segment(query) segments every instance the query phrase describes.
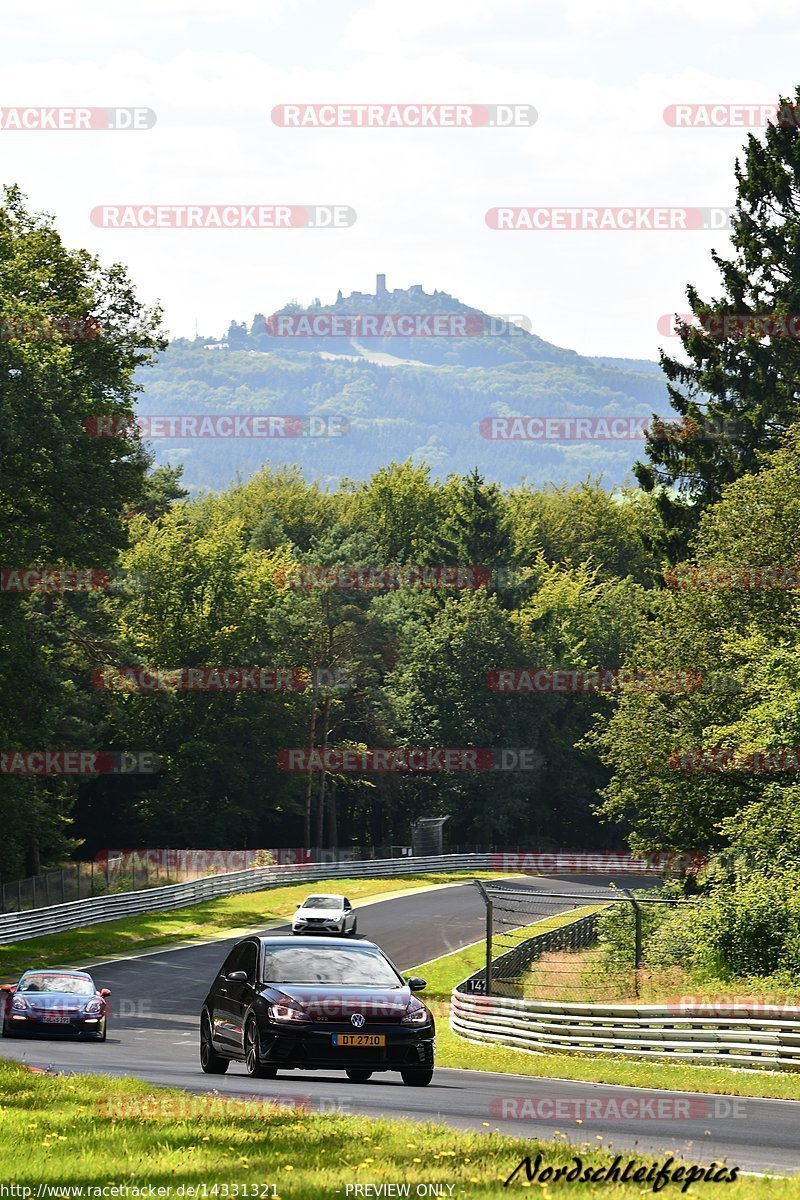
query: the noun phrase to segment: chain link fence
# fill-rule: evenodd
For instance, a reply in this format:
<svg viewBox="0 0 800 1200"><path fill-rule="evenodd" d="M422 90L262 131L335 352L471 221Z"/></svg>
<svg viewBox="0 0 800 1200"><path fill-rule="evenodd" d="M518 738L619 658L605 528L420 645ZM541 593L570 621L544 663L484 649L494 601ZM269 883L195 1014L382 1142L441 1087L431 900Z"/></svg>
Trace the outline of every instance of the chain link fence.
<svg viewBox="0 0 800 1200"><path fill-rule="evenodd" d="M485 964L461 989L466 992L532 1000L589 1003L613 1001L634 1002L662 995L670 986L670 979L643 960L644 934L656 918L656 911L694 902L682 898L613 887L566 885L562 890L533 888L507 881L476 883L486 905ZM676 973L675 988L681 987Z"/></svg>
<svg viewBox="0 0 800 1200"><path fill-rule="evenodd" d="M349 846L336 849L309 849L293 848L248 850L147 849L103 851L91 862L78 862L34 876L0 883L0 913L24 912L101 895L137 891L265 866L363 863L375 860L383 861L432 855L440 836L440 828L438 834L421 838L425 845ZM450 845L445 855L491 854L490 866L501 872L517 871L548 874L603 873L607 875L643 871L658 874L664 871L682 871L690 868L692 855L680 862L673 856L638 859L625 853L573 851L569 850L522 852L494 846Z"/></svg>
<svg viewBox="0 0 800 1200"><path fill-rule="evenodd" d="M94 861L73 863L29 877L0 883L0 913L23 912L102 895L136 891L269 865L358 862L413 857L413 846L400 844L383 847L344 847L336 849L197 850L160 849L101 853ZM481 847L448 847L448 854L481 853Z"/></svg>
<svg viewBox="0 0 800 1200"><path fill-rule="evenodd" d="M0 913L22 912L107 894L142 890L162 885L199 878L202 873L171 871L148 861L127 865L124 869L108 859L103 862L81 862L70 864L62 868L0 885Z"/></svg>

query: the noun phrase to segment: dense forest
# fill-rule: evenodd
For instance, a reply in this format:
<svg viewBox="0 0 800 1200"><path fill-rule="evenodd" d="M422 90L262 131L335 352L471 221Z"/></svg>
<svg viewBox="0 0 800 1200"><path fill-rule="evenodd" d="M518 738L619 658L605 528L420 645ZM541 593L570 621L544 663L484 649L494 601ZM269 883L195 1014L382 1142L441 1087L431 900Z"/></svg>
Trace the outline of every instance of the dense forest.
<svg viewBox="0 0 800 1200"><path fill-rule="evenodd" d="M800 562L800 445L795 341L746 332L723 337L702 326L703 314L798 310L800 238L784 182L800 178L797 129L769 127L763 141L750 138L739 174L732 260L717 259L724 291L714 302L688 292L699 325L681 329L680 357L661 362L681 436L654 426L636 468L639 487L614 488L590 475L556 485L497 481L473 439L466 468L443 471L441 460L422 461L391 431L375 450L380 466L350 475L347 455L334 448L330 474L279 460L252 443L259 460L211 494L188 489L179 465L158 464L135 430L144 378L150 411L229 411L268 386L264 371L294 372L310 402L356 414L370 407L355 368L384 378L404 412L427 424L460 406L457 364L418 365L421 393L391 366L335 363L338 392L324 360L306 353L271 364L246 348L253 331L238 329L243 346L217 354L186 344L165 351L160 312L142 306L123 266L103 269L88 253L66 249L51 218L30 213L19 190L8 188L0 214L0 301L10 332L0 340L3 476L0 665L0 810L4 831L0 867L4 878L110 845L238 846L407 844L416 817L445 816L450 845L708 850L765 841L772 821L776 846L795 846L800 703L797 585ZM19 765L47 749L100 751L157 758L157 769L49 775ZM534 369L575 372L575 362L533 338L527 361L482 364L481 407L487 412L517 370L521 395ZM52 573L36 586L19 582L29 570L95 572L89 589ZM185 370L186 408L167 404L178 371ZM198 397L194 364L202 353L208 394ZM91 436L108 419L127 430L126 436ZM595 364L590 370L619 373L618 363Z"/></svg>

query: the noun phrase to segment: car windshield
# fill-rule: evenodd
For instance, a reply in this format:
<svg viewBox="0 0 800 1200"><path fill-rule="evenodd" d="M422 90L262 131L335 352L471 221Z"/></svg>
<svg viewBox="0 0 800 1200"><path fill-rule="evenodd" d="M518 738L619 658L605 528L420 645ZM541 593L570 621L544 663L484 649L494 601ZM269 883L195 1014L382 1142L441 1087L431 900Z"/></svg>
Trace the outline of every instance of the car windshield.
<svg viewBox="0 0 800 1200"><path fill-rule="evenodd" d="M373 986L385 988L401 988L403 983L385 958L374 951L352 947L287 947L268 949L265 954L263 974L265 981L282 984L330 984L340 986Z"/></svg>
<svg viewBox="0 0 800 1200"><path fill-rule="evenodd" d="M95 989L90 979L63 974L46 974L26 975L18 985L17 991L24 992L62 993L78 995L95 995Z"/></svg>
<svg viewBox="0 0 800 1200"><path fill-rule="evenodd" d="M331 896L319 895L307 898L301 907L305 908L328 909L340 909L343 904L342 897L338 896Z"/></svg>

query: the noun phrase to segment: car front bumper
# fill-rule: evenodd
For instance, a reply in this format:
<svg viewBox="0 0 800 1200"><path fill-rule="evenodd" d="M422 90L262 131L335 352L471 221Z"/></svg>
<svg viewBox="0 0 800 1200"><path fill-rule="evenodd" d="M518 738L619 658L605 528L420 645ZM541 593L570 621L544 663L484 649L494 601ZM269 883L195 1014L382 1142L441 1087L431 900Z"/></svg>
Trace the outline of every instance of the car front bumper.
<svg viewBox="0 0 800 1200"><path fill-rule="evenodd" d="M327 936L336 936L344 933L345 928L344 922L331 920L313 924L306 922L293 923L292 928L293 934L311 935L316 934L321 934Z"/></svg>
<svg viewBox="0 0 800 1200"><path fill-rule="evenodd" d="M36 1035L50 1037L75 1036L100 1036L104 1028L105 1016L93 1014L69 1014L68 1021L47 1021L42 1013L13 1013L7 1012L4 1019L5 1033L11 1036L25 1036Z"/></svg>
<svg viewBox="0 0 800 1200"><path fill-rule="evenodd" d="M318 1022L311 1025L294 1029L278 1027L273 1023L261 1026L261 1061L279 1068L341 1070L356 1068L377 1071L399 1070L403 1067L416 1066L433 1067L435 1051L435 1030L432 1023L414 1028L391 1023L373 1023L357 1031L349 1022ZM333 1043L333 1034L351 1034L355 1033L384 1035L385 1045L380 1047L340 1047Z"/></svg>

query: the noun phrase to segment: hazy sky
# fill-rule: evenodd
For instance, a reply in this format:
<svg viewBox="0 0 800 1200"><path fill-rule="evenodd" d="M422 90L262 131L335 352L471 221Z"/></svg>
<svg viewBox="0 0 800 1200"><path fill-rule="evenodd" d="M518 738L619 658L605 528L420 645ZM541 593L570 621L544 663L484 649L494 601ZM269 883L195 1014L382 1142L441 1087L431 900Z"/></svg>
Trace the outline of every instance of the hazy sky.
<svg viewBox="0 0 800 1200"><path fill-rule="evenodd" d="M221 334L232 317L249 321L256 310L269 314L289 299L333 301L337 288L373 290L375 273L386 272L389 288L416 283L448 291L489 313L526 313L539 336L584 353L657 357L660 315L684 310L687 281L713 294L716 282L708 251L727 247L725 233L702 231L574 231L499 232L486 228L485 213L494 206L729 206L734 199L733 162L748 130L669 127L662 112L673 103L770 103L800 82L800 4L755 0L572 0L558 6L542 0L308 0L123 0L86 9L45 0L0 18L1 106L147 106L158 113L155 128L139 131L2 131L2 179L20 183L34 206L54 212L67 241L128 264L144 300L161 300L172 335ZM350 102L529 103L539 112L533 128L293 129L273 125L270 111L280 103ZM348 229L114 230L94 227L89 212L100 204L348 204L358 220Z"/></svg>

